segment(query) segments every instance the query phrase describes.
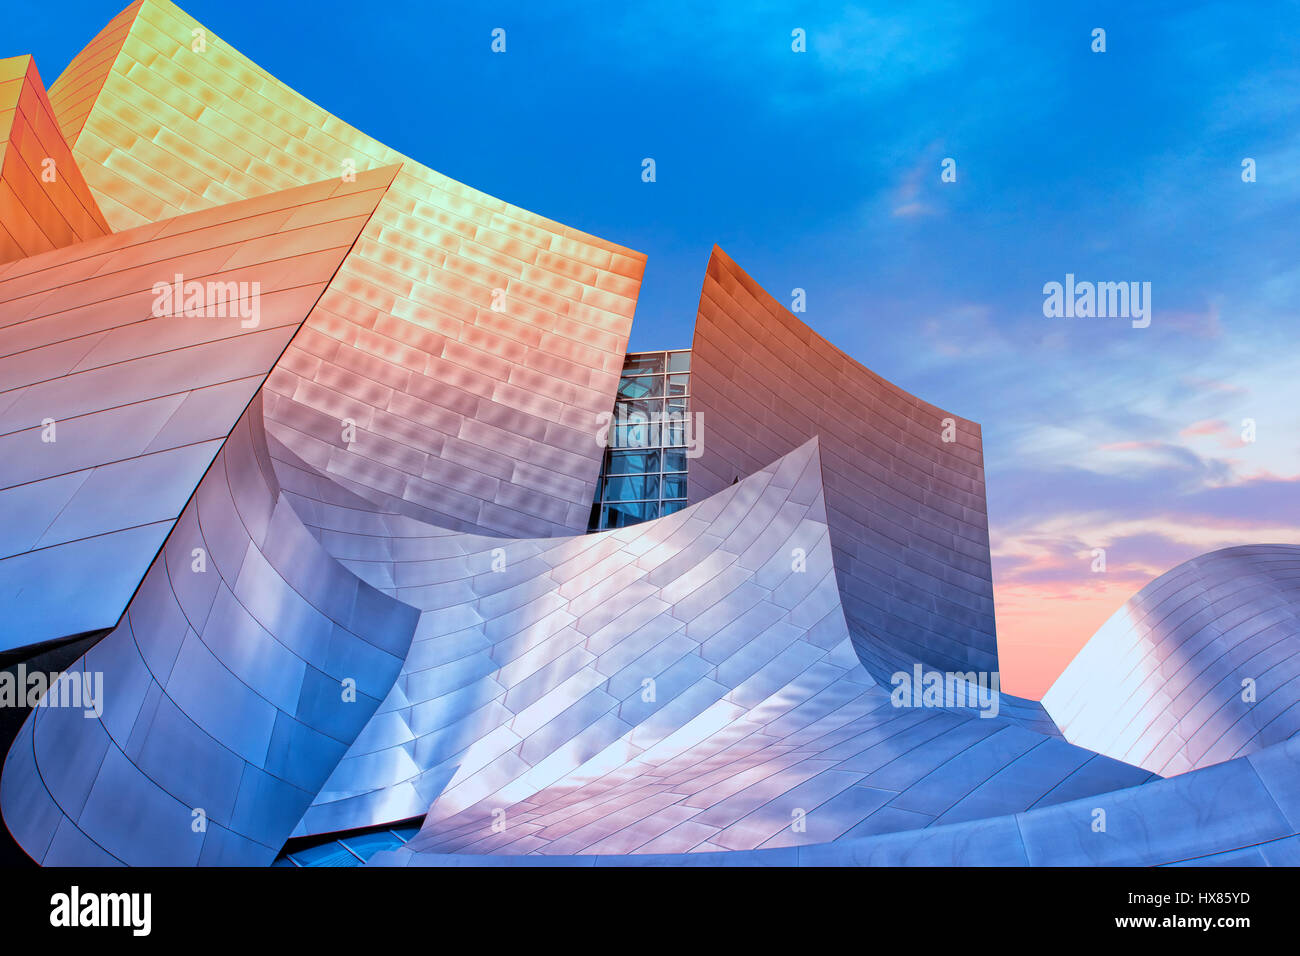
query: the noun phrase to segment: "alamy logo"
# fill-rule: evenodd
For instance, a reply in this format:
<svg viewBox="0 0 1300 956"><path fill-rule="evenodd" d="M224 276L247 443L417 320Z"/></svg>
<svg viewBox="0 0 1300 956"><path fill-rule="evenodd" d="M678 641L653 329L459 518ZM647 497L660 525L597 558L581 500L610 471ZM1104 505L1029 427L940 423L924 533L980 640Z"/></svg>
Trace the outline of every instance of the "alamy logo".
<svg viewBox="0 0 1300 956"><path fill-rule="evenodd" d="M1131 318L1132 328L1147 328L1151 321L1151 282L1076 282L1074 274L1067 273L1064 283L1049 281L1043 287L1043 316L1050 318Z"/></svg>
<svg viewBox="0 0 1300 956"><path fill-rule="evenodd" d="M134 936L148 936L151 931L151 893L81 893L78 886L73 885L68 893L57 893L51 897L50 925L54 927L130 927Z"/></svg>
<svg viewBox="0 0 1300 956"><path fill-rule="evenodd" d="M965 708L978 709L982 718L997 717L1000 707L1000 675L996 672L949 672L925 671L918 662L912 672L898 671L891 676L891 704L897 708Z"/></svg>
<svg viewBox="0 0 1300 956"><path fill-rule="evenodd" d="M154 317L218 318L239 317L243 328L256 328L260 321L260 282L213 281L201 282L194 280L186 281L182 274L175 274L173 283L159 282L152 287L154 298L152 313Z"/></svg>
<svg viewBox="0 0 1300 956"><path fill-rule="evenodd" d="M19 663L14 670L0 671L0 707L62 707L83 709L83 716L87 718L103 716L103 672L79 670L47 673L38 671L28 673L25 664Z"/></svg>
<svg viewBox="0 0 1300 956"><path fill-rule="evenodd" d="M651 449L663 447L686 447L686 458L698 458L702 455L704 429L702 413L654 413L649 415L639 410L628 411L625 403L619 403L617 413L601 412L596 414L597 433L596 438L597 444L617 449Z"/></svg>

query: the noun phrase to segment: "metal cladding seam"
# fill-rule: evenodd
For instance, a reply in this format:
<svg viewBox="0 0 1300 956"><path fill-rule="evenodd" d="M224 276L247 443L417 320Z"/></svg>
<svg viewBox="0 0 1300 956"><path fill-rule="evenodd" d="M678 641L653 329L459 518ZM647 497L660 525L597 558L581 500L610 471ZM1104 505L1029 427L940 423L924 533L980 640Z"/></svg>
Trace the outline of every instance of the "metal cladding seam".
<svg viewBox="0 0 1300 956"><path fill-rule="evenodd" d="M600 866L1088 866L1300 866L1300 740L1293 739L1240 758L1171 778L1009 815L993 816L954 824L804 846L723 853L595 854L552 857L457 854L407 848L379 853L370 860L370 866L506 866L529 865Z"/></svg>
<svg viewBox="0 0 1300 956"><path fill-rule="evenodd" d="M326 554L280 493L262 433L260 400L240 420L155 560L119 625L80 659L70 673L102 674L99 718L72 707L37 707L25 722L7 757L0 783L0 809L13 836L32 857L45 865L269 865L304 810L391 687L409 647L418 613L364 583Z"/></svg>
<svg viewBox="0 0 1300 956"><path fill-rule="evenodd" d="M945 823L1137 784L1151 775L1002 720L945 709L895 707L856 660L841 611L823 505L822 468L815 439L740 482L677 514L620 530L566 539L508 540L447 533L346 497L323 475L271 446L287 496L326 549L363 578L425 612L395 688L324 786L295 835L362 827L429 813L414 845L474 853L653 852L668 848L745 849ZM795 810L806 814L802 830L790 827Z"/></svg>
<svg viewBox="0 0 1300 956"><path fill-rule="evenodd" d="M419 835L386 862L1032 863L1300 862L1295 745L1300 659L1295 653L1300 547L1258 546L1205 555L1150 584L1087 646L1048 696L1070 742L1038 704L1000 694L998 717L977 716L977 705L899 706L889 692L896 671L997 672L981 429L888 383L815 334L715 247L702 290L694 339L691 408L705 424L685 511L621 530L582 536L601 461L595 421L613 406L645 257L481 194L396 153L291 91L166 0L136 0L87 46L45 97L29 57L0 62L0 260L0 303L0 505L12 516L0 537L0 627L19 644L114 626L69 672L105 680L99 716L68 707L36 707L21 729L0 775L0 811L19 843L42 864L268 864L287 838L426 817ZM145 313L145 290L174 274L259 282L270 289L259 328ZM31 185L41 149L67 174L53 189ZM1260 697L1239 698L1247 676Z"/></svg>
<svg viewBox="0 0 1300 956"><path fill-rule="evenodd" d="M49 96L65 141L71 146L75 146L84 125L116 61L126 37L144 0L136 0L114 17L87 46L77 53L50 89Z"/></svg>
<svg viewBox="0 0 1300 956"><path fill-rule="evenodd" d="M597 417L612 408L644 265L644 255L552 221L462 185L396 152L344 123L279 82L166 0L140 0L112 22L55 85L53 101L108 222L120 228L375 166L403 164L394 186L272 377L266 393L269 431L351 490L402 513L461 530L514 537L570 534L585 530L603 451L595 439Z"/></svg>
<svg viewBox="0 0 1300 956"><path fill-rule="evenodd" d="M703 454L689 463L690 500L701 500L816 435L820 437L826 477L827 509L842 600L855 645L867 669L886 687L894 671L910 671L915 663L940 671L998 671L980 427L925 402L879 377L816 334L765 291L715 246L703 286L692 348L692 414L703 418ZM949 421L953 441L943 439Z"/></svg>
<svg viewBox="0 0 1300 956"><path fill-rule="evenodd" d="M353 182L327 181L139 227L0 265L0 508L7 517L0 530L0 648L13 648L114 626L180 512L234 425L320 297L394 178L396 166L363 173ZM235 291L213 314L166 314L154 286L176 283L178 277L207 289L212 282Z"/></svg>
<svg viewBox="0 0 1300 956"><path fill-rule="evenodd" d="M57 124L53 110L32 57L22 56L0 59L0 264L103 235L111 231L86 183Z"/></svg>
<svg viewBox="0 0 1300 956"><path fill-rule="evenodd" d="M1229 548L1201 555L1166 572L1136 593L1089 640L1044 696L1043 703L1070 741L1167 776L1216 764L1291 738L1300 730L1300 545L1262 544Z"/></svg>

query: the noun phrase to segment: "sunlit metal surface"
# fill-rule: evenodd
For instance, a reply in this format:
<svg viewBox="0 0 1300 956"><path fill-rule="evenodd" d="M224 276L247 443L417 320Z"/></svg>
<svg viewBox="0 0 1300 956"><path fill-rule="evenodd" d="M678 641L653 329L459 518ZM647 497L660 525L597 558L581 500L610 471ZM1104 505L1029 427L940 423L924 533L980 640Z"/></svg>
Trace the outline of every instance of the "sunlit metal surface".
<svg viewBox="0 0 1300 956"><path fill-rule="evenodd" d="M57 124L55 115L31 55L0 59L0 264L107 234L111 231L86 183Z"/></svg>
<svg viewBox="0 0 1300 956"><path fill-rule="evenodd" d="M43 864L270 864L289 837L379 828L425 816L409 845L373 856L375 864L848 863L864 864L1296 863L1300 798L1295 739L1297 548L1261 545L1202 556L1144 588L1090 643L1047 698L1069 741L1040 704L1011 697L903 706L889 694L896 672L997 673L980 428L889 384L824 341L715 248L707 269L691 358L691 413L704 419L689 472L691 507L632 526L584 536L602 452L597 417L615 405L643 256L463 187L366 137L276 81L166 0L138 0L110 22L43 98L29 58L0 62L1 145L0 219L20 258L0 263L0 622L8 647L114 626L70 671L103 682L99 714L65 706L34 709L0 773L0 811L18 843ZM155 315L154 284L178 274L260 283L259 322ZM56 121L69 156L66 192L3 187L30 135L57 153ZM21 214L51 224L36 256L8 228ZM50 216L77 199L90 219L62 234ZM344 840L337 849L359 863L377 844Z"/></svg>
<svg viewBox="0 0 1300 956"><path fill-rule="evenodd" d="M955 824L814 845L745 851L662 854L590 854L540 858L417 851L414 841L405 848L377 853L368 861L371 866L490 866L530 864L581 866L1155 866L1166 865L1225 866L1300 866L1300 742L1293 739L1248 756L1172 778L1010 815L992 816Z"/></svg>
<svg viewBox="0 0 1300 956"><path fill-rule="evenodd" d="M509 536L577 533L586 529L603 449L596 441L596 416L611 409L644 267L643 255L519 208L454 181L364 135L282 84L168 1L144 0L124 10L60 76L50 96L96 197L116 230L365 169L400 163L402 172L270 381L266 398L269 431L340 483L397 511L448 527Z"/></svg>
<svg viewBox="0 0 1300 956"><path fill-rule="evenodd" d="M1214 551L1181 564L1141 589L1088 642L1045 695L1043 703L1070 741L1168 776L1249 754L1292 737L1300 730L1300 545L1254 545Z"/></svg>
<svg viewBox="0 0 1300 956"><path fill-rule="evenodd" d="M74 665L73 671L103 674L102 718L71 707L37 708L25 723L7 758L0 782L0 809L15 840L38 862L53 865L269 865L321 785L394 683L419 617L413 609L376 591L327 555L281 495L265 446L258 400L231 434L147 575L120 625Z"/></svg>
<svg viewBox="0 0 1300 956"><path fill-rule="evenodd" d="M1000 719L951 710L895 707L860 664L849 640L836 584L822 491L823 466L815 439L711 498L671 517L580 538L506 541L421 528L408 518L372 513L341 498L320 475L281 463L287 493L328 550L364 579L423 610L415 641L393 692L332 775L295 834L346 830L429 812L414 849L438 847L469 853L655 852L667 849L738 849L820 842L846 835L912 828L1025 808L1142 782L1150 775Z"/></svg>
<svg viewBox="0 0 1300 956"><path fill-rule="evenodd" d="M692 412L704 418L703 456L690 462L690 499L700 501L816 434L822 441L832 542L846 618L863 663L881 681L917 662L940 671L997 671L997 661L980 426L929 404L890 384L834 347L788 311L715 246L707 269L692 347Z"/></svg>
<svg viewBox="0 0 1300 956"><path fill-rule="evenodd" d="M0 513L0 648L18 647L113 625L232 427L315 304L393 179L395 166L359 175L354 182L327 181L90 240L0 266ZM211 314L159 314L156 282L171 286L179 275L187 282L235 284L238 299Z"/></svg>

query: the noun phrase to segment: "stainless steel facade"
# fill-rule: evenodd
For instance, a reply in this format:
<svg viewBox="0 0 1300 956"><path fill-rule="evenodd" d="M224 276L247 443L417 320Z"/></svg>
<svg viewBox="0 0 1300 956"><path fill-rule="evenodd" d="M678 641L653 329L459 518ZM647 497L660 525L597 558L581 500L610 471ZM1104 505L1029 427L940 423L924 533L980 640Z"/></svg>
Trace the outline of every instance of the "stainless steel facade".
<svg viewBox="0 0 1300 956"><path fill-rule="evenodd" d="M589 530L605 530L630 525L677 512L687 505L687 471L693 444L699 440L689 414L690 390L690 351L632 353L626 357L610 422L605 434L606 445Z"/></svg>
<svg viewBox="0 0 1300 956"><path fill-rule="evenodd" d="M0 265L0 512L0 649L17 647L113 626L222 443L320 297L394 177L395 166L363 173L353 182L328 181L140 227ZM212 315L159 314L156 283L170 287L179 275L185 282L234 284L246 292ZM233 314L240 303L257 309L255 320Z"/></svg>
<svg viewBox="0 0 1300 956"><path fill-rule="evenodd" d="M165 0L137 0L71 64L47 101L111 233L0 264L1 605L6 649L111 628L68 672L102 686L88 711L48 699L24 723L0 771L0 813L19 845L42 864L268 865L288 839L424 819L405 847L374 857L377 864L654 863L1040 864L1297 861L1300 790L1294 734L1298 549L1260 545L1203 556L1150 584L1105 627L1040 704L998 693L969 700L970 680L997 672L980 428L879 378L816 335L716 248L706 273L690 360L689 413L701 456L689 459L689 506L662 485L680 470L655 462L657 517L585 535L593 501L602 502L600 416L673 386L682 369L647 370L624 353L644 257L459 185L345 126L212 36L206 58L184 52L197 23ZM175 275L259 284L260 320L156 314L150 298ZM916 673L963 700L898 694L898 676Z"/></svg>
<svg viewBox="0 0 1300 956"><path fill-rule="evenodd" d="M1000 720L933 710L895 708L859 663L848 639L832 565L816 439L678 516L577 538L509 541L443 533L315 497L305 506L324 545L365 579L423 610L412 651L392 693L346 756L294 835L343 830L430 813L415 847L443 841L469 852L585 852L608 841L646 853L664 841L688 847L749 848L773 839L818 843L858 829L904 828L961 818L975 806L1014 809L1140 782L1150 775ZM318 496L329 488L302 472L285 485ZM997 776L1014 760L1021 774L1014 786ZM806 828L789 832L792 811L806 809ZM935 767L959 755L967 773ZM506 834L492 828L502 814L512 822Z"/></svg>
<svg viewBox="0 0 1300 956"><path fill-rule="evenodd" d="M377 167L400 164L401 171L269 381L265 401L269 431L348 488L394 509L442 526L504 536L560 535L586 531L603 449L592 441L593 419L609 410L626 349L645 256L467 187L377 142L282 84L167 0L138 0L106 27L55 83L50 94L72 150L111 227L116 230ZM201 54L190 49L196 29L206 38Z"/></svg>
<svg viewBox="0 0 1300 956"><path fill-rule="evenodd" d="M699 852L683 854L589 854L545 858L546 865L611 866L1147 866L1300 866L1300 773L1300 747L1294 739L1245 757L1175 777L1012 815L992 816L959 823L805 846L726 852ZM413 841L404 848L375 854L369 866L501 866L521 862L517 857L416 851Z"/></svg>
<svg viewBox="0 0 1300 956"><path fill-rule="evenodd" d="M259 399L239 421L142 582L121 623L73 667L103 677L102 716L90 719L79 707L36 708L11 747L0 783L0 809L13 835L35 860L49 865L268 865L338 761L391 687L410 645L418 613L366 584L325 553L280 493L263 435Z"/></svg>
<svg viewBox="0 0 1300 956"><path fill-rule="evenodd" d="M63 137L33 58L29 55L0 59L0 195L6 196L6 210L0 225L0 264L108 234L110 230Z"/></svg>
<svg viewBox="0 0 1300 956"><path fill-rule="evenodd" d="M1252 545L1211 552L1181 564L1141 589L1094 635L1044 696L1044 705L1070 741L1167 776L1223 762L1292 738L1300 729L1300 545Z"/></svg>
<svg viewBox="0 0 1300 956"><path fill-rule="evenodd" d="M918 662L941 671L998 671L980 426L929 404L879 377L823 339L761 288L716 246L707 268L692 348L693 411L703 418L707 436L702 457L690 463L691 500L704 499L816 434L821 439L827 478L827 503L836 568L849 627L864 664L881 682Z"/></svg>

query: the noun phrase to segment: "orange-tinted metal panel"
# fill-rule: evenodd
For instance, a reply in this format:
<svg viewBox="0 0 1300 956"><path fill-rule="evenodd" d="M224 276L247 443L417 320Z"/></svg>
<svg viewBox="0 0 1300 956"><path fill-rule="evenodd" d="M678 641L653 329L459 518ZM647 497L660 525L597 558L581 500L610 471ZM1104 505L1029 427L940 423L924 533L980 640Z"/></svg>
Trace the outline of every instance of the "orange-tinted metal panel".
<svg viewBox="0 0 1300 956"><path fill-rule="evenodd" d="M21 56L0 60L0 264L104 235L111 231L87 185L56 122L55 115L31 56Z"/></svg>
<svg viewBox="0 0 1300 956"><path fill-rule="evenodd" d="M111 225L120 228L399 161L403 170L266 390L267 428L304 458L371 500L445 527L513 535L546 535L585 530L602 454L595 417L611 409L645 257L473 190L407 158L349 126L279 82L166 0L143 0L122 13L91 45L117 54L101 79L108 52L80 57L55 87L99 90L82 118L86 98L67 97L66 127L78 129L74 152L91 168L90 185Z"/></svg>

